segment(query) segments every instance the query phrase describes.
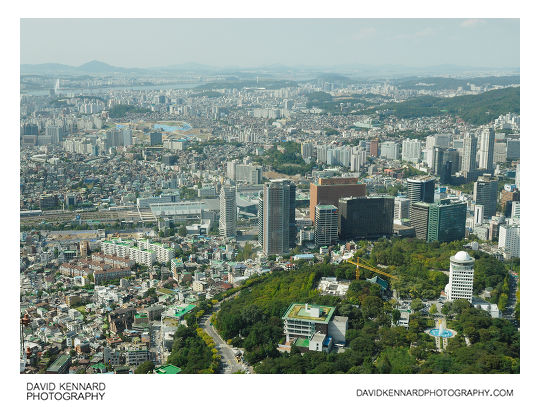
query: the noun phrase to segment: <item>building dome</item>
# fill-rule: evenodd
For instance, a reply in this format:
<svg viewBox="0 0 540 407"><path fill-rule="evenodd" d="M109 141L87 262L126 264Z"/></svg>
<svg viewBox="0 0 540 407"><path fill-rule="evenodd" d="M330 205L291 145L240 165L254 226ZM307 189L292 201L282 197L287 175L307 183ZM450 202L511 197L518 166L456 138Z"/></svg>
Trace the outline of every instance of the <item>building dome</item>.
<svg viewBox="0 0 540 407"><path fill-rule="evenodd" d="M472 259L467 252L463 251L458 251L460 252L457 252L455 256L454 255L455 260L460 261L468 261L472 260Z"/></svg>

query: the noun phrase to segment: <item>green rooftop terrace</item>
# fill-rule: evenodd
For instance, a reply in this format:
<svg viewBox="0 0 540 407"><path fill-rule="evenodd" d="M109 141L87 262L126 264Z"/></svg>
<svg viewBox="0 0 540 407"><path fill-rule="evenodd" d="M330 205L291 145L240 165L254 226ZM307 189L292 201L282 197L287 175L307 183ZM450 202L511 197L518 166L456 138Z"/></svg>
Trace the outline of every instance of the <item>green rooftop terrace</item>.
<svg viewBox="0 0 540 407"><path fill-rule="evenodd" d="M155 372L158 374L179 374L182 370L182 369L176 366L172 365L163 365L165 366L161 366L155 369Z"/></svg>
<svg viewBox="0 0 540 407"><path fill-rule="evenodd" d="M185 306L186 307L176 309L175 316L176 317L181 318L188 313L194 308L195 308L195 305L191 304L189 304Z"/></svg>
<svg viewBox="0 0 540 407"><path fill-rule="evenodd" d="M319 317L312 316L310 312L305 310L305 304L301 304L293 303L288 309L285 313L283 317L285 319L293 319L307 321L319 322L327 324L332 317L336 307L314 305L308 304L308 309L319 308Z"/></svg>

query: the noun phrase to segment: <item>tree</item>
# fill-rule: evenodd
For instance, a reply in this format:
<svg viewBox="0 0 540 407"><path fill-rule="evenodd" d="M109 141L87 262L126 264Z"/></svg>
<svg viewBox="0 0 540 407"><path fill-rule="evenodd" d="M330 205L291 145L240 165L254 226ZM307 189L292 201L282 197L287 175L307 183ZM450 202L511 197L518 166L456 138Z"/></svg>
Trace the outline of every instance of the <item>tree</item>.
<svg viewBox="0 0 540 407"><path fill-rule="evenodd" d="M437 305L434 303L433 303L430 308L429 311L430 314L432 315L436 314L438 310L437 309Z"/></svg>
<svg viewBox="0 0 540 407"><path fill-rule="evenodd" d="M401 317L401 312L397 309L393 309L392 312L392 320L394 324L397 324Z"/></svg>
<svg viewBox="0 0 540 407"><path fill-rule="evenodd" d="M135 369L134 373L137 374L146 374L153 371L155 367L154 363L150 361L146 361L142 363Z"/></svg>
<svg viewBox="0 0 540 407"><path fill-rule="evenodd" d="M411 303L411 309L415 312L417 312L421 310L424 306L422 300L418 298L415 298Z"/></svg>

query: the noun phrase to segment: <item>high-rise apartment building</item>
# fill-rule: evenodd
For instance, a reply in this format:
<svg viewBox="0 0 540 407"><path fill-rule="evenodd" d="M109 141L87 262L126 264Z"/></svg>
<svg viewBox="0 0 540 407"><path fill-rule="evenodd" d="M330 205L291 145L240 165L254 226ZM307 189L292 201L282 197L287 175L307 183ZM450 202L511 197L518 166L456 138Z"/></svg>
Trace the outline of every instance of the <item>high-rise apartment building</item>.
<svg viewBox="0 0 540 407"><path fill-rule="evenodd" d="M336 242L338 238L338 209L333 205L317 205L315 208L315 243L319 246L327 246Z"/></svg>
<svg viewBox="0 0 540 407"><path fill-rule="evenodd" d="M296 186L289 180L273 180L265 185L259 195L259 238L265 255L280 254L288 252L290 248L295 246L296 234L295 212L296 200L295 196L296 192Z"/></svg>
<svg viewBox="0 0 540 407"><path fill-rule="evenodd" d="M351 172L360 172L362 168L366 163L367 159L367 155L366 151L359 151L357 152L352 154L351 157L351 163L350 168Z"/></svg>
<svg viewBox="0 0 540 407"><path fill-rule="evenodd" d="M477 144L477 140L474 135L469 133L465 133L463 140L463 154L461 162L461 171L465 174L469 174L474 172L477 168L476 163Z"/></svg>
<svg viewBox="0 0 540 407"><path fill-rule="evenodd" d="M379 140L380 139L376 138L370 141L370 155L374 157L378 157L379 155Z"/></svg>
<svg viewBox="0 0 540 407"><path fill-rule="evenodd" d="M386 141L381 144L380 151L381 151L380 156L384 158L395 160L399 159L400 155L400 145L396 142L390 141Z"/></svg>
<svg viewBox="0 0 540 407"><path fill-rule="evenodd" d="M490 173L493 171L494 153L495 131L491 128L483 130L480 136L479 141L479 168L485 170Z"/></svg>
<svg viewBox="0 0 540 407"><path fill-rule="evenodd" d="M301 144L301 155L303 159L307 162L311 161L314 152L313 145L312 143L307 142Z"/></svg>
<svg viewBox="0 0 540 407"><path fill-rule="evenodd" d="M319 178L317 184L313 183L310 184L310 217L314 223L315 219L315 206L320 204L331 205L338 207L339 199L343 197L361 197L366 196L366 184L358 184L358 178Z"/></svg>
<svg viewBox="0 0 540 407"><path fill-rule="evenodd" d="M405 139L402 144L402 160L416 163L421 159L422 153L422 144L419 140L409 139Z"/></svg>
<svg viewBox="0 0 540 407"><path fill-rule="evenodd" d="M394 202L394 197L348 197L339 199L339 234L342 239L349 239L353 238L366 239L375 239L384 236L391 236L393 232Z"/></svg>
<svg viewBox="0 0 540 407"><path fill-rule="evenodd" d="M236 188L229 186L223 186L220 193L220 209L219 230L220 236L226 237L235 237L237 232L237 215L236 192Z"/></svg>
<svg viewBox="0 0 540 407"><path fill-rule="evenodd" d="M452 301L459 299L465 299L472 303L474 270L474 264L475 260L466 251L461 251L450 257L450 271L449 282L445 289L447 300Z"/></svg>

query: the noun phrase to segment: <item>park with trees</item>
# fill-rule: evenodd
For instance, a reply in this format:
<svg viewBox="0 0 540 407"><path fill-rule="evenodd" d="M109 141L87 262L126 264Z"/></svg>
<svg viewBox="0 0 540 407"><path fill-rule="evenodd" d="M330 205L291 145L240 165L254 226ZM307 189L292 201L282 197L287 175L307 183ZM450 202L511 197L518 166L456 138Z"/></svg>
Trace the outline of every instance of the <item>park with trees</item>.
<svg viewBox="0 0 540 407"><path fill-rule="evenodd" d="M355 268L349 264L310 263L301 262L294 271L274 271L266 275L249 279L234 298L224 301L214 320L219 333L234 346L244 348L246 360L254 366L256 373L519 373L519 331L510 321L490 317L487 312L474 308L466 301L447 302L442 311L447 319L449 327L457 332L444 352L438 352L433 339L423 331L434 326L435 309L428 313L420 312L423 296L437 296L449 279L441 270L448 270L449 257L462 248L463 242L436 244L402 239L403 244L394 246L393 241L377 241L370 252L364 249L357 252L374 265L389 265L387 271L398 276L398 281L392 283L413 299L408 329L394 324L400 318L394 300L387 300L379 285L364 280L374 275L371 271L362 270L358 281L354 280ZM343 353L326 353L301 350L293 345L290 354L277 351L278 344L284 341L282 316L292 302L336 306L336 315L348 316L347 347ZM494 287L504 282L505 265L480 253L475 253L478 265L478 283L477 292L488 285ZM323 295L315 289L322 276L333 276L343 279L353 280L345 297Z"/></svg>

